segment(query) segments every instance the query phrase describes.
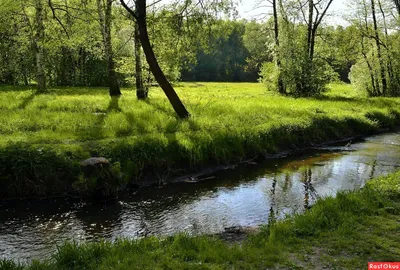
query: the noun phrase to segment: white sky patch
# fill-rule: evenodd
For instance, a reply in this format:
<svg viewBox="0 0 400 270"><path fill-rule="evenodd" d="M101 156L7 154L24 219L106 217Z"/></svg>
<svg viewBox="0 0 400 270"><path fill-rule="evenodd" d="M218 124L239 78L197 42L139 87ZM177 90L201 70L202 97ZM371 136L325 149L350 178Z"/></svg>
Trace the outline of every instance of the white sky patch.
<svg viewBox="0 0 400 270"><path fill-rule="evenodd" d="M266 6L270 6L270 3L268 1L264 1L259 4L261 0L238 0L240 1L237 7L239 13L239 17L249 20L255 19L258 20L264 20L271 16L271 8ZM326 24L335 25L341 25L345 26L349 24L342 17L350 10L347 6L350 0L334 0L328 12L329 16L326 17L325 22Z"/></svg>

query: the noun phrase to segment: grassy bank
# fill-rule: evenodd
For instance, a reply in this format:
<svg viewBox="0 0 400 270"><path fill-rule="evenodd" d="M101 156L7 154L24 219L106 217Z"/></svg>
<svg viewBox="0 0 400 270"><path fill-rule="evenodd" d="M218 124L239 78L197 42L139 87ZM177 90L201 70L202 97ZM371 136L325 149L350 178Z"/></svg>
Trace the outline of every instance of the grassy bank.
<svg viewBox="0 0 400 270"><path fill-rule="evenodd" d="M390 128L400 123L400 98L367 98L348 85L332 85L329 92L317 98L299 99L279 96L271 92L266 92L262 84L240 83L186 83L176 88L192 115L191 119L182 121L177 118L160 89L152 89L148 102L137 101L133 90L125 90L121 99L110 99L107 90L102 88L62 88L52 89L46 94L38 94L30 88L0 87L0 180L2 184L0 191L1 198L53 195L90 188L82 177L78 162L92 156L101 156L110 159L116 171L121 172L121 179L117 184L122 186L132 182L141 183L166 179L175 174L184 173L181 169L196 171L206 166L236 162L260 154L272 154L283 150L355 135L366 135L377 131L382 128Z"/></svg>
<svg viewBox="0 0 400 270"><path fill-rule="evenodd" d="M366 269L368 261L398 261L400 257L400 172L371 181L362 190L337 194L337 198L326 198L319 201L307 212L272 224L256 234L250 235L241 243L226 242L215 236L192 237L181 235L165 238L146 238L139 240L120 240L114 243L105 242L103 243L78 245L69 243L59 248L58 252L47 262L34 262L28 266L18 265L9 261L0 262L0 269L267 269Z"/></svg>

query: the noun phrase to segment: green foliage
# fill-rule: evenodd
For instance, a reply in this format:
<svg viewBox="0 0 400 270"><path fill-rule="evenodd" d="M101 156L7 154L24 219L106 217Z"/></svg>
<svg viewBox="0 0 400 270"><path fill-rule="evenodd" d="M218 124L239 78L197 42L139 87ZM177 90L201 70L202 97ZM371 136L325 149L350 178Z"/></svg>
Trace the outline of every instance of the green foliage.
<svg viewBox="0 0 400 270"><path fill-rule="evenodd" d="M279 71L275 63L271 62L265 62L264 64L263 62L260 72L260 81L265 84L267 89L271 91L278 91L278 83Z"/></svg>
<svg viewBox="0 0 400 270"><path fill-rule="evenodd" d="M331 26L320 27L320 34L321 39L318 39L318 43L316 45L316 50L319 58L321 58L331 69L331 70L339 75L339 80L350 84L349 72L352 67L358 60L360 55L361 47L359 40L355 37L359 34L356 26L352 25L345 27L339 26L335 27ZM337 79L333 77L332 80Z"/></svg>
<svg viewBox="0 0 400 270"><path fill-rule="evenodd" d="M248 49L245 45L245 40L244 40L247 22L241 21L229 21L219 20L214 22L210 29L210 34L205 37L209 39L207 46L200 47L197 52L196 59L196 64L191 65L182 71L182 81L208 81L212 82L219 81L236 82L257 81L258 73L257 67L252 70L246 70L247 60L251 55ZM246 45L251 45L248 40ZM257 48L260 50L263 48Z"/></svg>
<svg viewBox="0 0 400 270"><path fill-rule="evenodd" d="M51 5L55 8L54 15L47 2L43 5L45 14L45 40L43 45L45 50L45 61L46 78L50 85L63 86L108 86L107 75L107 61L104 54L101 34L97 16L96 1L85 2L74 0L63 1L53 0ZM28 2L17 1L0 7L0 38L4 41L0 45L0 84L9 84L14 85L23 84L27 85L35 82L36 76L34 9ZM205 31L202 21L198 19L201 14L189 17L183 26L178 29L174 19L177 11L172 7L165 6L161 11L153 12L149 11L148 18L149 35L158 60L168 79L176 82L180 77L180 71L182 67L195 61L194 57L199 41L195 39L205 35L200 33ZM134 69L133 36L134 26L132 21L126 16L123 7L115 5L113 15L112 40L118 73L118 79L121 83L130 84L134 83ZM148 65L144 64L143 68L150 84L155 81L148 70Z"/></svg>
<svg viewBox="0 0 400 270"><path fill-rule="evenodd" d="M327 90L326 86L330 82L337 80L338 75L332 68L323 58L317 50L314 57L312 59L307 52L306 31L305 27L301 25L295 25L288 22L284 22L280 30L280 45L275 54L275 58L280 60L280 71L277 67L274 71L268 63L261 74L264 82L268 84L274 83L277 85L270 89L278 90L278 75L281 78L287 94L297 97L307 97L319 95Z"/></svg>
<svg viewBox="0 0 400 270"><path fill-rule="evenodd" d="M250 21L245 23L245 32L243 36L243 40L245 47L249 50L249 55L246 60L246 65L244 68L247 73L251 74L251 78L258 78L253 74L258 74L262 71L262 67L263 63L273 61L273 55L270 47L266 45L272 42L270 42L272 38L269 34L268 28L271 27L269 23L259 23L255 21Z"/></svg>
<svg viewBox="0 0 400 270"><path fill-rule="evenodd" d="M24 23L25 19L22 17L16 16L18 9L18 5L13 1L6 1L0 5L0 38L2 41L0 44L0 84L18 84L16 83L29 84L34 76L35 67L34 60L33 46L31 38L32 33L30 31L29 26Z"/></svg>
<svg viewBox="0 0 400 270"><path fill-rule="evenodd" d="M400 53L399 46L400 38L399 31L393 30L398 28L398 21L395 16L392 16L393 12L393 7L391 1L382 0L375 3L374 13L370 3L359 1L355 1L354 6L355 12L358 14L356 18L350 20L353 28L358 28L354 33L354 37L360 43L360 47L357 61L351 69L350 79L353 84L367 92L371 96L400 96L400 89L399 85L400 79L400 63L399 59ZM376 32L374 28L376 22ZM373 18L377 18L375 22Z"/></svg>
<svg viewBox="0 0 400 270"><path fill-rule="evenodd" d="M313 98L294 98L278 96L273 92L265 92L263 84L253 83L230 84L226 83L185 83L176 88L194 116L184 121L177 119L160 88L153 88L147 102L138 101L133 90L125 90L119 99L110 99L106 88L52 88L49 94L39 94L27 87L0 87L0 133L0 177L4 187L0 191L3 197L44 195L73 191L72 184L78 180L81 173L79 162L91 156L101 156L120 164L121 177L111 178L110 190L118 190L127 183L139 184L148 178L152 181L158 181L157 176L176 169L196 170L203 166L231 163L260 154L272 154L294 146L299 147L354 135L369 134L383 127L392 127L400 122L400 100L395 98L366 98L349 85L335 83L326 94ZM81 191L86 192L96 188L91 181L82 179ZM104 191L108 187L104 182Z"/></svg>

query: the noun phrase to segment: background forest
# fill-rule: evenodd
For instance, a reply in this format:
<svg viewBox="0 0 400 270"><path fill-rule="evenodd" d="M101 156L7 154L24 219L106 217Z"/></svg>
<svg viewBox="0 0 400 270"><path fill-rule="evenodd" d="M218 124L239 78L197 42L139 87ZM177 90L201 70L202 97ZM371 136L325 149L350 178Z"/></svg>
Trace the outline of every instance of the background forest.
<svg viewBox="0 0 400 270"><path fill-rule="evenodd" d="M362 0L352 1L347 20L348 26L332 26L324 24L323 20L329 13L330 1L271 0L264 3L271 7L271 14L263 21L235 20L235 6L227 2L213 2L201 8L190 1L165 5L154 3L148 5L146 18L149 40L162 70L170 81L253 82L260 80L267 84L268 89L298 96L310 96L324 91L326 84L332 81L352 82L373 96L385 95L392 96L399 95L400 67L399 4L397 0ZM135 24L131 14L117 1L48 0L13 1L3 0L0 6L0 84L25 85L37 83L39 88L45 89L47 85L56 86L123 86L133 85L140 76L144 88L155 83L140 47Z"/></svg>

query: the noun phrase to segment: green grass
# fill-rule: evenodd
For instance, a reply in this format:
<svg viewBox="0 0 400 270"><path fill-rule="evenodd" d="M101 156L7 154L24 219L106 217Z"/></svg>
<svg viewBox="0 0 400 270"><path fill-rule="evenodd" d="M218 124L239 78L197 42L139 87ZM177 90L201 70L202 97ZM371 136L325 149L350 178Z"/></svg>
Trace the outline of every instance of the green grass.
<svg viewBox="0 0 400 270"><path fill-rule="evenodd" d="M0 191L2 197L40 196L73 191L72 187L81 173L77 162L92 156L103 156L119 163L126 182L134 181L138 182L170 175L179 169L196 170L204 166L231 163L260 154L271 154L283 150L355 135L366 135L377 131L381 128L390 128L400 123L400 98L367 98L354 90L351 86L342 84L332 85L329 92L322 96L310 99L283 97L265 90L263 84L249 83L182 83L176 90L192 115L190 119L182 121L177 118L161 90L157 88L151 89L149 100L145 102L136 100L135 93L132 89L125 89L120 100L110 98L106 88L53 88L46 94L36 94L33 88L0 86L0 177L3 187Z"/></svg>
<svg viewBox="0 0 400 270"><path fill-rule="evenodd" d="M192 237L185 235L178 235L165 238L150 237L137 240L118 240L113 243L108 242L80 244L66 243L47 261L41 262L36 261L28 265L20 265L6 260L0 261L0 269L143 269L366 269L368 261L398 261L400 257L400 172L370 181L365 188L357 191L340 193L334 198L321 199L307 212L270 225L257 234L250 235L242 242L237 243L225 242L215 236L206 236Z"/></svg>

